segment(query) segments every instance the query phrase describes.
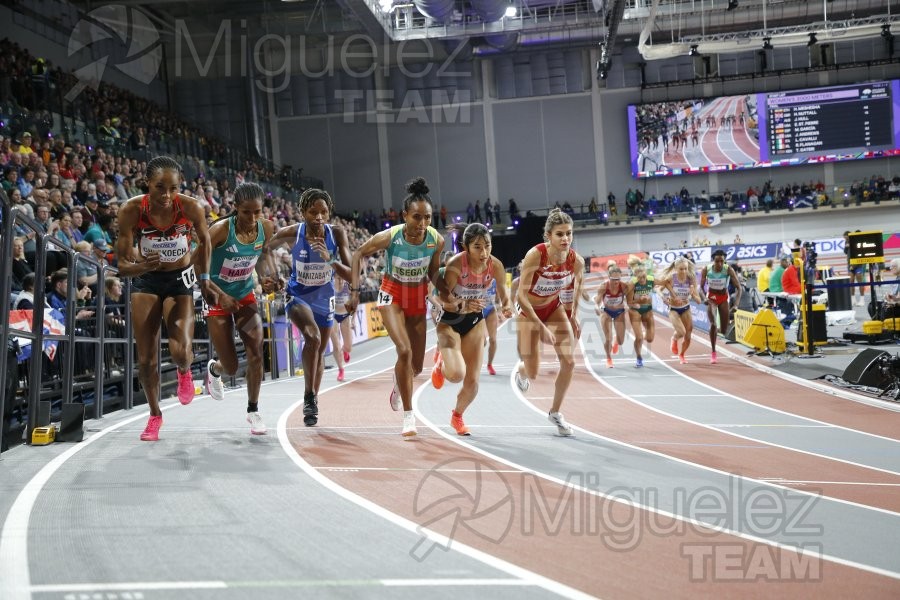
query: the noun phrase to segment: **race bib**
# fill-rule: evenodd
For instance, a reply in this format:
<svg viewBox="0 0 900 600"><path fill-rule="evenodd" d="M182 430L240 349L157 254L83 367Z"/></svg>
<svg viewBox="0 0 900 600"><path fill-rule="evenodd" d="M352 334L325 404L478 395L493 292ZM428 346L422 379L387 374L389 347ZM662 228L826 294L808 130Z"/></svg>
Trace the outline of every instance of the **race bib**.
<svg viewBox="0 0 900 600"><path fill-rule="evenodd" d="M329 299L329 312L334 314L336 305L336 300L335 296L331 296Z"/></svg>
<svg viewBox="0 0 900 600"><path fill-rule="evenodd" d="M428 272L431 256L414 259L405 259L398 257L394 257L390 266L390 275L396 280L403 283L418 283L422 282Z"/></svg>
<svg viewBox="0 0 900 600"><path fill-rule="evenodd" d="M172 238L161 238L141 237L139 244L141 255L147 257L153 254L158 254L162 263L173 263L178 261L188 253L189 249L189 245L187 237L183 236L176 236Z"/></svg>
<svg viewBox="0 0 900 600"><path fill-rule="evenodd" d="M708 278L707 281L709 290L722 291L726 289L728 280L724 278Z"/></svg>
<svg viewBox="0 0 900 600"><path fill-rule="evenodd" d="M186 288L191 288L197 281L196 273L195 272L194 267L192 264L181 272L181 278Z"/></svg>
<svg viewBox="0 0 900 600"><path fill-rule="evenodd" d="M387 292L382 290L379 290L377 298L377 306L387 306L393 304L393 296Z"/></svg>
<svg viewBox="0 0 900 600"><path fill-rule="evenodd" d="M563 276L556 278L550 278L540 275L531 290L531 294L538 296L551 296L559 292L570 284L572 279L572 275L568 273Z"/></svg>
<svg viewBox="0 0 900 600"><path fill-rule="evenodd" d="M574 301L574 288L568 288L561 291L559 295L559 299L562 304L572 304Z"/></svg>
<svg viewBox="0 0 900 600"><path fill-rule="evenodd" d="M324 285L332 279L333 271L331 267L326 263L308 263L295 261L295 280L301 284L310 287L316 287Z"/></svg>
<svg viewBox="0 0 900 600"><path fill-rule="evenodd" d="M230 283L238 281L244 281L250 277L258 260L258 256L242 257L228 258L224 260L218 276L218 278L225 282Z"/></svg>

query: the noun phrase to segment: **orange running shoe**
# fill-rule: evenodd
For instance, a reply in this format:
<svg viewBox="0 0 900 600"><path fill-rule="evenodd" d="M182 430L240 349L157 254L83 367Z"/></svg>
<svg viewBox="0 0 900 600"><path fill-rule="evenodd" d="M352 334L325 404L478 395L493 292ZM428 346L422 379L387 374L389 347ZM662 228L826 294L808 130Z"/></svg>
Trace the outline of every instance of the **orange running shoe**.
<svg viewBox="0 0 900 600"><path fill-rule="evenodd" d="M611 351L612 354L617 354L619 349L619 346L617 342L615 340L612 344Z"/></svg>
<svg viewBox="0 0 900 600"><path fill-rule="evenodd" d="M684 354L680 354L679 357L680 364L684 365L685 364L688 362Z"/></svg>
<svg viewBox="0 0 900 600"><path fill-rule="evenodd" d="M611 358L607 358L606 360L606 364L607 368L614 368L613 359Z"/></svg>
<svg viewBox="0 0 900 600"><path fill-rule="evenodd" d="M677 355L679 354L678 349L678 344L677 339L673 337L671 341L671 351L673 355Z"/></svg>
<svg viewBox="0 0 900 600"><path fill-rule="evenodd" d="M471 435L463 420L463 416L454 410L453 409L451 416L450 424L454 428L458 435L462 436L466 436Z"/></svg>
<svg viewBox="0 0 900 600"><path fill-rule="evenodd" d="M434 366L431 373L431 380L433 385L435 389L441 389L444 384L445 379L442 370L443 363L440 358Z"/></svg>

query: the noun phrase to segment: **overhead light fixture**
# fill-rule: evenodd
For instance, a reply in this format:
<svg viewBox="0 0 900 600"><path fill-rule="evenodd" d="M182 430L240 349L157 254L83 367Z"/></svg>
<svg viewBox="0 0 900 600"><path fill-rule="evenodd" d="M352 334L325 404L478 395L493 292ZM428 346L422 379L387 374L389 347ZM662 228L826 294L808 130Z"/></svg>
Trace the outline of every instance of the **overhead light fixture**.
<svg viewBox="0 0 900 600"><path fill-rule="evenodd" d="M764 43L762 49L765 50L772 50L774 49L771 43L771 38L767 37L763 39Z"/></svg>
<svg viewBox="0 0 900 600"><path fill-rule="evenodd" d="M738 0L729 0L726 10L730 11L738 7L739 3Z"/></svg>
<svg viewBox="0 0 900 600"><path fill-rule="evenodd" d="M807 44L808 48L810 46L816 45L818 41L815 33L813 32L809 34L809 40Z"/></svg>
<svg viewBox="0 0 900 600"><path fill-rule="evenodd" d="M698 49L698 45L692 45L690 48L689 56L699 56L700 54L699 50Z"/></svg>
<svg viewBox="0 0 900 600"><path fill-rule="evenodd" d="M514 4L510 3L510 5L506 8L505 13L505 17L512 18L512 17L516 17L518 13L516 6Z"/></svg>

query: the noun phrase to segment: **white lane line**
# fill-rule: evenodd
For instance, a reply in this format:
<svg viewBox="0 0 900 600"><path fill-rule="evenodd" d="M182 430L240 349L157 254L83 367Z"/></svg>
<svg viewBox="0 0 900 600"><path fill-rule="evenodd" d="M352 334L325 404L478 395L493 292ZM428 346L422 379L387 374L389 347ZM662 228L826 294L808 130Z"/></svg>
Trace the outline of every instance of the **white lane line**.
<svg viewBox="0 0 900 600"><path fill-rule="evenodd" d="M775 447L857 466L872 470L897 475L893 472L824 455L780 445L721 429L683 417L669 413L640 401L620 390L615 389L596 374L585 351L583 343L579 341L583 361L594 378L611 391L619 393L622 398L659 414L732 437L775 448ZM658 454L664 457L713 472L741 478L751 482L760 482L756 479L731 473L705 465L662 454ZM900 516L900 512L894 511L828 496L828 500L895 516ZM587 434L606 440L610 439L593 432L585 430ZM523 395L518 394L526 404L537 410ZM806 493L802 490L784 487L785 490ZM609 440L627 446L631 445L617 440ZM646 449L638 448L644 451L653 452ZM772 486L771 481L766 483ZM817 498L822 496L815 494Z"/></svg>
<svg viewBox="0 0 900 600"><path fill-rule="evenodd" d="M786 484L817 484L840 485L862 486L885 487L900 487L900 483L861 482L839 481L823 481L801 480L794 480L778 478L764 478L763 481L773 481Z"/></svg>
<svg viewBox="0 0 900 600"><path fill-rule="evenodd" d="M512 579L384 579L380 581L382 585L392 587L401 587L405 586L426 587L479 586L530 586L535 584L527 581Z"/></svg>
<svg viewBox="0 0 900 600"><path fill-rule="evenodd" d="M735 395L695 379L675 369L667 364L662 364L665 368L683 377L686 381L735 400L744 404L758 408L765 411L788 416L798 420L814 424L827 426L895 443L900 445L900 440L866 432L804 416L767 406ZM753 439L755 441L769 444L773 446L788 449L793 451L865 468L900 476L900 472L818 453L795 447L786 446L766 440ZM599 378L589 360L584 346L580 343L584 361L591 372L595 374L595 378ZM668 413L662 413L707 428L712 428L712 426ZM651 351L650 356L656 360L657 355ZM742 437L731 431L726 434ZM644 406L656 410L655 408L639 403ZM621 390L612 390L621 393Z"/></svg>
<svg viewBox="0 0 900 600"><path fill-rule="evenodd" d="M900 573L816 552L734 530L718 525L714 525L655 507L639 503L617 495L612 495L580 485L574 481L562 479L527 467L466 442L464 437L449 434L415 410L420 420L442 437L459 445L466 449L480 454L494 461L546 480L566 488L570 488L626 506L643 510L693 525L704 530L719 532L750 541L778 548L792 553L803 554L813 560L821 559L900 580ZM593 437L636 450L722 474L734 478L738 478L774 487L781 487L769 482L762 482L717 470L604 437L573 425L576 430ZM532 405L518 389L514 381L514 373L511 372L509 380L512 391L524 404L543 416L544 412ZM413 408L417 408L419 397L431 384L423 384L416 391L413 397ZM813 494L797 488L783 488L793 493L804 494L820 498L820 494ZM566 438L559 438L560 443L567 443L573 440Z"/></svg>
<svg viewBox="0 0 900 600"><path fill-rule="evenodd" d="M277 429L278 438L286 455L305 473L322 486L339 496L402 528L422 536L418 543L409 551L417 558L423 556L422 561L435 547L446 551L451 549L538 587L561 596L581 600L587 600L594 597L580 591L484 552L426 528L386 509L380 505L341 486L320 472L304 459L288 440L286 426L288 417L303 404L301 399L284 411L278 420ZM431 386L430 381L421 385L420 390ZM340 384L319 393L330 391L345 384ZM423 550L419 548L423 545L428 546ZM413 402L415 407L416 398L414 394Z"/></svg>
<svg viewBox="0 0 900 600"><path fill-rule="evenodd" d="M752 427L780 428L833 428L833 425L811 425L789 424L710 424L711 427L751 428Z"/></svg>
<svg viewBox="0 0 900 600"><path fill-rule="evenodd" d="M860 395L848 390L844 390L807 380L763 365L731 350L723 344L718 344L717 349L720 355L725 355L738 362L759 371L803 387L817 391L836 397L884 410L895 412L900 412L900 407L895 404ZM671 323L660 316L655 314L657 323L664 328L672 329ZM711 348L711 342L696 335L692 340Z"/></svg>
<svg viewBox="0 0 900 600"><path fill-rule="evenodd" d="M8 511L0 535L0 597L4 600L30 600L32 589L28 561L28 530L34 505L43 487L56 471L70 458L104 436L122 427L147 416L148 412L141 411L141 413L98 431L59 455L45 465L25 484ZM386 352L396 350L392 344L385 348L358 360L356 364L366 361ZM287 377L263 382L262 387L302 378L294 377ZM167 406L161 406L161 410L165 411L182 405L178 402ZM359 380L353 379L334 387L339 387ZM236 388L225 393L232 393L243 388Z"/></svg>
<svg viewBox="0 0 900 600"><path fill-rule="evenodd" d="M675 446L702 447L736 448L760 449L769 449L768 446L762 445L723 444L701 443L679 442L645 440L634 441L635 444L664 445Z"/></svg>
<svg viewBox="0 0 900 600"><path fill-rule="evenodd" d="M225 589L229 586L223 581L175 581L171 582L133 582L111 583L80 583L35 585L30 587L33 593L80 593L114 591L125 591L136 592L170 590L215 589Z"/></svg>
<svg viewBox="0 0 900 600"><path fill-rule="evenodd" d="M646 398L661 397L665 398L669 397L674 398L685 397L689 398L712 397L727 397L727 395L719 393L717 394L633 394L630 396L637 398Z"/></svg>
<svg viewBox="0 0 900 600"><path fill-rule="evenodd" d="M92 583L82 583L35 585L30 588L33 593L51 593L84 594L122 591L136 594L150 591L220 589L282 588L337 587L481 587L514 586L533 586L532 582L519 579L487 578L452 579L430 578L419 578L417 579L363 579L343 580L337 579L280 581L276 582L262 581L242 581L236 582L210 581Z"/></svg>
<svg viewBox="0 0 900 600"><path fill-rule="evenodd" d="M321 471L335 471L339 472L350 471L402 472L435 472L458 473L482 473L482 469L459 469L437 468L405 468L383 467L313 467ZM521 471L515 470L494 470L500 473L521 473Z"/></svg>

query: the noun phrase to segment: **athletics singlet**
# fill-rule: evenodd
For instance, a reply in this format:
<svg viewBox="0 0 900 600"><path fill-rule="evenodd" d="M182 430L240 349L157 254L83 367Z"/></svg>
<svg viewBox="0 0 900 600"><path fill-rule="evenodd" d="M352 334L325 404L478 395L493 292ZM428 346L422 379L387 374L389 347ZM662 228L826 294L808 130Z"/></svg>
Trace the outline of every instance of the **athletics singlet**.
<svg viewBox="0 0 900 600"><path fill-rule="evenodd" d="M193 229L193 223L184 213L180 195L176 195L173 201L174 218L171 224L163 230L152 223L150 215L149 195L144 195L141 200L140 213L134 232L137 239L140 253L145 258L154 253L158 253L161 263L176 263L190 252L191 244L191 233Z"/></svg>
<svg viewBox="0 0 900 600"><path fill-rule="evenodd" d="M248 244L241 243L238 239L235 230L235 218L229 218L227 239L222 246L213 249L210 266L210 275L213 282L229 296L239 299L243 298L252 292L254 288L252 274L260 257L265 239L264 227L261 221L257 222L257 238Z"/></svg>
<svg viewBox="0 0 900 600"><path fill-rule="evenodd" d="M540 254L541 260L540 265L536 270L528 289L530 294L544 298L549 298L559 295L574 279L574 264L576 256L575 251L570 248L564 264L558 265L550 264L546 244L542 243L536 246Z"/></svg>

